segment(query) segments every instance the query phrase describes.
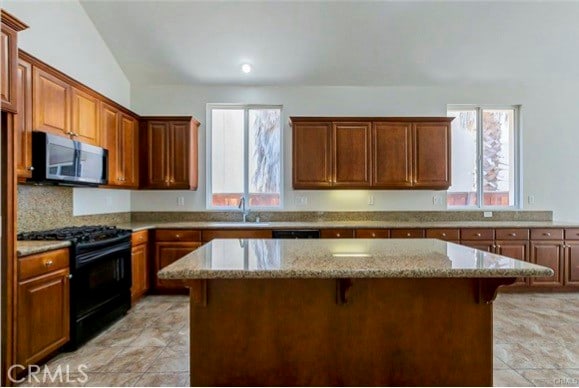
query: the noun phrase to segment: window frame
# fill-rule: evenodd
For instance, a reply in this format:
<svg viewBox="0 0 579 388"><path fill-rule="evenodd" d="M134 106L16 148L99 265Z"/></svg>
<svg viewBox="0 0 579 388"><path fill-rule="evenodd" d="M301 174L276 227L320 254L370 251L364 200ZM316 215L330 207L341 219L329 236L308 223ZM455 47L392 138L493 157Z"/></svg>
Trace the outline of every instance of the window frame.
<svg viewBox="0 0 579 388"><path fill-rule="evenodd" d="M213 194L212 189L212 110L219 109L244 110L244 131L243 142L244 150L243 154L244 160L244 165L243 169L244 175L244 191L242 195L245 199L246 209L256 211L269 211L282 210L284 206L284 119L283 105L267 104L218 103L208 103L206 106L206 161L206 209L212 211L239 211L240 209L235 206L212 206L212 199ZM249 201L249 136L249 110L254 109L280 109L280 191L279 195L280 201L278 206L250 206Z"/></svg>
<svg viewBox="0 0 579 388"><path fill-rule="evenodd" d="M503 210L518 210L522 209L523 199L522 170L522 105L496 104L448 104L446 111L448 116L448 111L465 110L472 110L476 111L477 123L477 153L476 157L477 165L477 205L449 206L447 200L446 208L452 210L463 210L467 211L478 210L498 211ZM511 206L484 206L483 173L483 150L482 110L513 110L514 114L513 121L514 128L513 129L513 159L514 163L513 170L514 176L513 180L514 202ZM452 192L446 191L447 195Z"/></svg>

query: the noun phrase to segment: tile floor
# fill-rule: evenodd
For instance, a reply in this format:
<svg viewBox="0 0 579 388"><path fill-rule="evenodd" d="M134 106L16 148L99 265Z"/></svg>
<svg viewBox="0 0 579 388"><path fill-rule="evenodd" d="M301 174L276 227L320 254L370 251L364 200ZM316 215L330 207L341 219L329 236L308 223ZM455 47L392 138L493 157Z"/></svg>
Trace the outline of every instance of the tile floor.
<svg viewBox="0 0 579 388"><path fill-rule="evenodd" d="M70 371L76 371L78 365L85 364L87 379L82 375L70 374L70 386L189 386L188 367L189 362L188 353L189 338L188 325L188 298L183 296L149 296L140 301L127 316L74 353L62 353L46 364L51 371L68 366ZM579 386L579 293L571 294L500 294L495 302L495 336L494 380L495 386ZM50 386L47 382L37 383L32 379L21 386ZM52 385L67 385L60 383Z"/></svg>

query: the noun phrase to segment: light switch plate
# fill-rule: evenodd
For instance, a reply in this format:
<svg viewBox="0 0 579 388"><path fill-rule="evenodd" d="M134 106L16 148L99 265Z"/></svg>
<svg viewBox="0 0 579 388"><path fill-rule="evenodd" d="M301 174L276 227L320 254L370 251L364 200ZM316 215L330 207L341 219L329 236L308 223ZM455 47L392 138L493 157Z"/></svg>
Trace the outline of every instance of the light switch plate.
<svg viewBox="0 0 579 388"><path fill-rule="evenodd" d="M483 213L483 215L485 218L489 218L493 216L493 212L487 211Z"/></svg>

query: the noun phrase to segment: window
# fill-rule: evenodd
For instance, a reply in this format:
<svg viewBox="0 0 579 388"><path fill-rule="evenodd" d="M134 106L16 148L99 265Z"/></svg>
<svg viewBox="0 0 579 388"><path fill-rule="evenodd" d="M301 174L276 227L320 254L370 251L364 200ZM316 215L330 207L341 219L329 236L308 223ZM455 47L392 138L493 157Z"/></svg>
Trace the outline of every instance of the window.
<svg viewBox="0 0 579 388"><path fill-rule="evenodd" d="M452 184L447 193L447 206L452 207L501 208L519 206L519 106L494 107L476 106L450 106L447 113L449 117L455 117L452 123Z"/></svg>
<svg viewBox="0 0 579 388"><path fill-rule="evenodd" d="M245 198L247 206L251 208L261 208L282 207L281 191L282 187L281 106L231 105L208 105L208 139L207 180L208 184L207 195L207 208L235 208L239 206L241 198Z"/></svg>

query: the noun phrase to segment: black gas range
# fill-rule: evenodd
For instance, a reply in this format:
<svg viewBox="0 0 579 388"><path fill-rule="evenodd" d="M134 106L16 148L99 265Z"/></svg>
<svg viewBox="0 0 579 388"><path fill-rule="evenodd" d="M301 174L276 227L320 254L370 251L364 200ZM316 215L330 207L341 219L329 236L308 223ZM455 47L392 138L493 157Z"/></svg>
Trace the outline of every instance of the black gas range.
<svg viewBox="0 0 579 388"><path fill-rule="evenodd" d="M73 350L103 330L119 318L126 314L131 305L131 231L109 226L83 226L81 227L71 227L35 232L22 233L18 235L18 240L67 240L71 242L70 253L70 296L71 324L70 333L71 339L66 349Z"/></svg>

